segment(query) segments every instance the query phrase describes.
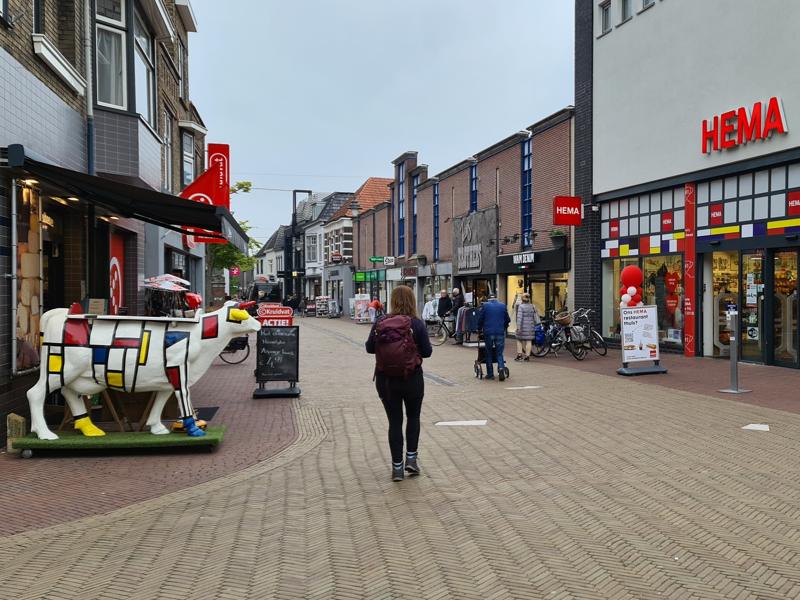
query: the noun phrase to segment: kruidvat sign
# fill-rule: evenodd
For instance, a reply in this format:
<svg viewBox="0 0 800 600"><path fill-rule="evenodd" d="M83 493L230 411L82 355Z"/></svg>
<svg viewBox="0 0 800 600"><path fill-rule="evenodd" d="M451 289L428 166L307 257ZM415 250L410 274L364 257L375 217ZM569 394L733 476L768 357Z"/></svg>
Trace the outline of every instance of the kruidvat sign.
<svg viewBox="0 0 800 600"><path fill-rule="evenodd" d="M749 143L757 141L766 141L776 134L781 135L788 133L788 128L781 100L777 97L772 97L766 102L758 101L750 108L744 106L734 110L730 110L712 118L703 120L701 130L702 152L706 154L728 150Z"/></svg>
<svg viewBox="0 0 800 600"><path fill-rule="evenodd" d="M580 226L582 223L582 202L580 197L564 196L555 196L553 202L553 225L564 226Z"/></svg>

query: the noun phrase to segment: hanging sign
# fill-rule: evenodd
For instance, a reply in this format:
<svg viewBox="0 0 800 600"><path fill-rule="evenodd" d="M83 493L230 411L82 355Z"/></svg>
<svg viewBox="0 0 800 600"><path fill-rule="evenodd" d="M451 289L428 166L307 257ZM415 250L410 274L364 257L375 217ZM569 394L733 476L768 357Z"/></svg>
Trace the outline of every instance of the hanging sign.
<svg viewBox="0 0 800 600"><path fill-rule="evenodd" d="M229 146L225 144L208 144L209 166L199 177L182 191L180 197L210 205L230 208L230 173ZM204 230L186 227L187 234L184 234L184 245L188 248L195 248L198 243L228 243L225 239L202 236Z"/></svg>
<svg viewBox="0 0 800 600"><path fill-rule="evenodd" d="M580 197L566 196L556 196L553 200L553 225L566 226L580 226L582 223L582 201Z"/></svg>
<svg viewBox="0 0 800 600"><path fill-rule="evenodd" d="M623 363L660 360L659 351L657 306L640 306L638 307L620 307L622 341Z"/></svg>

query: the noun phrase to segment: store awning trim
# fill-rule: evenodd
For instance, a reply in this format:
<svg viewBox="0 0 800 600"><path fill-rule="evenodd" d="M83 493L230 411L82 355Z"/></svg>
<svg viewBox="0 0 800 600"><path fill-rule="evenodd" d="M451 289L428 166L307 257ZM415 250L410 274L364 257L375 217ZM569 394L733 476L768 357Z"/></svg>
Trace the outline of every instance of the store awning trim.
<svg viewBox="0 0 800 600"><path fill-rule="evenodd" d="M63 168L29 156L21 145L8 145L8 167L47 182L96 205L124 217L137 219L179 232L184 232L184 227L198 228L222 234L202 234L207 237L223 237L243 252L247 249L248 237L229 211L225 208L196 202L165 193Z"/></svg>

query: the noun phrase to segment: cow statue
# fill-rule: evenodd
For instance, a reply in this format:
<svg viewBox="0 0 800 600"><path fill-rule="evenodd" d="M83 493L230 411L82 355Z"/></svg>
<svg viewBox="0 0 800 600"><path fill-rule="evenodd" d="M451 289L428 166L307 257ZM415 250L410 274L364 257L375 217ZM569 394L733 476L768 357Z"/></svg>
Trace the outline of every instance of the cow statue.
<svg viewBox="0 0 800 600"><path fill-rule="evenodd" d="M211 364L232 338L260 330L260 323L245 310L255 303L226 302L221 309L208 313L201 313L197 319L172 319L168 317L121 317L74 314L66 309L54 309L43 314L41 321L42 350L39 381L27 392L31 415L31 430L41 439L59 439L48 427L44 418L44 402L48 394L60 389L74 416L75 427L85 436L101 436L106 434L93 424L81 400L80 395L92 395L108 389L124 392L155 392L156 397L146 422L152 434L166 434L170 431L160 422L163 409L171 394L175 393L185 430L189 436L198 437L205 435L195 422L189 389L203 376Z"/></svg>

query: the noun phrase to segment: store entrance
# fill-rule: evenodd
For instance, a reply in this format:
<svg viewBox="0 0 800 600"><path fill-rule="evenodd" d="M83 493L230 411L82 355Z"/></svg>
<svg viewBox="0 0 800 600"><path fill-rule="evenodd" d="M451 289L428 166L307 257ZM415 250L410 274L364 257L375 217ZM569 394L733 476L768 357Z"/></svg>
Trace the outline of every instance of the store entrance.
<svg viewBox="0 0 800 600"><path fill-rule="evenodd" d="M774 292L771 296L773 321L772 331L774 348L774 362L778 365L798 368L799 364L798 341L800 337L798 330L798 311L800 307L798 300L798 249L775 251L772 262L773 284Z"/></svg>
<svg viewBox="0 0 800 600"><path fill-rule="evenodd" d="M742 252L741 271L741 298L739 316L740 321L741 355L741 361L765 362L764 349L764 268L765 254L763 250Z"/></svg>

